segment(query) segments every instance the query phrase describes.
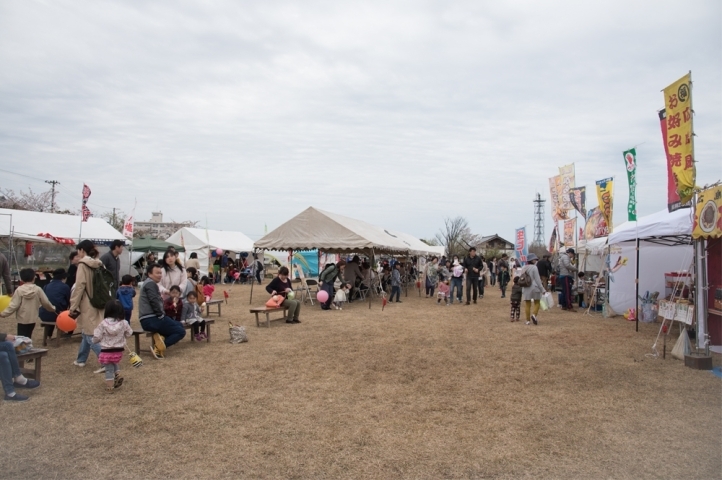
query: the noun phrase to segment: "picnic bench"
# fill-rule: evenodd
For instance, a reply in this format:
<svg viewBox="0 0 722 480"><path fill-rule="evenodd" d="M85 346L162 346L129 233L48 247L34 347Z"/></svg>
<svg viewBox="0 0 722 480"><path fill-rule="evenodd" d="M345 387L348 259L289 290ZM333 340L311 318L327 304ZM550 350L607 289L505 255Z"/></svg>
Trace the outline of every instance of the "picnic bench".
<svg viewBox="0 0 722 480"><path fill-rule="evenodd" d="M278 320L285 319L287 315L288 306L272 307L268 307L264 305L264 306L253 308L250 309L250 313L254 313L257 327L260 327L259 313L264 313L266 318L266 326L270 329L270 320ZM281 310L283 314L282 317L271 319L270 314Z"/></svg>
<svg viewBox="0 0 722 480"><path fill-rule="evenodd" d="M217 307L217 311L216 312L219 317L221 316L221 305L223 302L223 300L219 299L215 300L210 300L206 302L205 301L206 307L206 316L209 316L211 312L210 311L210 307L213 306Z"/></svg>
<svg viewBox="0 0 722 480"><path fill-rule="evenodd" d="M53 336L47 336L45 326L51 326L55 327L56 337L56 347L59 346L61 339L70 339L73 337L79 336L82 334L80 330L76 330L69 335L62 331L57 327L55 322L47 322L41 321L41 327L43 331L43 336L42 343L44 347L48 345L48 340Z"/></svg>
<svg viewBox="0 0 722 480"><path fill-rule="evenodd" d="M142 329L133 329L134 344L135 348L134 352L138 353L141 351L140 346L140 337L144 335L151 338L154 332L149 332ZM209 342L211 341L211 325L216 321L213 319L205 319L206 325L206 332L207 336L206 341ZM191 324L182 324L186 330L191 330L192 326ZM191 342L195 341L194 337L191 333L190 338Z"/></svg>
<svg viewBox="0 0 722 480"><path fill-rule="evenodd" d="M39 383L41 380L41 367L42 357L47 356L49 350L34 348L25 353L17 355L18 363L22 374L27 377L37 380ZM34 369L25 369L24 366L25 362L29 361L33 359Z"/></svg>

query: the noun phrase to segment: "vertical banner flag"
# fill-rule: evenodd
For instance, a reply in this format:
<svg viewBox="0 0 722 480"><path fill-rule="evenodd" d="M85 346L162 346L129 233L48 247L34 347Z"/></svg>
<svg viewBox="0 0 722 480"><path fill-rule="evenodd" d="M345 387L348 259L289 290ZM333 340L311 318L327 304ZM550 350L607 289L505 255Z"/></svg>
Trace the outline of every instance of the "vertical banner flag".
<svg viewBox="0 0 722 480"><path fill-rule="evenodd" d="M550 239L548 251L553 254L554 253L558 250L558 225L555 225Z"/></svg>
<svg viewBox="0 0 722 480"><path fill-rule="evenodd" d="M605 179L596 181L597 197L598 197L599 207L607 225L608 231L611 234L613 230L613 185L614 179L611 177Z"/></svg>
<svg viewBox="0 0 722 480"><path fill-rule="evenodd" d="M667 200L668 210L670 213L681 208L686 208L690 206L689 204L685 205L682 205L677 191L671 163L668 161L666 162L667 168ZM658 112L664 144L665 156L668 160L670 158L669 149L666 142L667 132L666 110L663 109Z"/></svg>
<svg viewBox="0 0 722 480"><path fill-rule="evenodd" d="M565 212L575 209L571 203L569 194L571 189L575 187L575 167L573 163L559 168L560 185L559 198L560 209Z"/></svg>
<svg viewBox="0 0 722 480"><path fill-rule="evenodd" d="M134 231L134 213L135 207L132 212L126 218L124 222L123 227L122 235L127 238L132 240Z"/></svg>
<svg viewBox="0 0 722 480"><path fill-rule="evenodd" d="M588 213L584 230L584 236L586 240L608 236L610 232L603 214L599 207L593 207Z"/></svg>
<svg viewBox="0 0 722 480"><path fill-rule="evenodd" d="M677 81L665 88L664 93L666 117L666 134L664 139L668 154L667 158L672 170L678 195L682 204L688 203L692 198L696 180L696 172L694 161L692 118L691 72Z"/></svg>
<svg viewBox="0 0 722 480"><path fill-rule="evenodd" d="M87 206L87 202L91 194L90 188L84 183L82 193L82 205L81 210L82 222L86 222L93 215Z"/></svg>
<svg viewBox="0 0 722 480"><path fill-rule="evenodd" d="M526 239L526 235L525 226L516 230L515 256L518 261L523 265L526 263L526 259L528 255L528 247Z"/></svg>
<svg viewBox="0 0 722 480"><path fill-rule="evenodd" d="M574 245L575 243L576 219L571 219L564 222L564 242L565 247L569 247Z"/></svg>
<svg viewBox="0 0 722 480"><path fill-rule="evenodd" d="M628 221L637 221L636 210L636 149L633 148L622 153L625 160L625 166L628 177L629 190L628 213Z"/></svg>
<svg viewBox="0 0 722 480"><path fill-rule="evenodd" d="M571 188L569 195L570 201L575 210L579 212L585 220L587 216L586 205L586 187L585 186L581 187Z"/></svg>
<svg viewBox="0 0 722 480"><path fill-rule="evenodd" d="M562 208L561 203L560 193L562 189L561 178L558 174L557 176L549 178L549 182L551 199L551 207L552 217L554 221L563 220L568 218L567 212Z"/></svg>

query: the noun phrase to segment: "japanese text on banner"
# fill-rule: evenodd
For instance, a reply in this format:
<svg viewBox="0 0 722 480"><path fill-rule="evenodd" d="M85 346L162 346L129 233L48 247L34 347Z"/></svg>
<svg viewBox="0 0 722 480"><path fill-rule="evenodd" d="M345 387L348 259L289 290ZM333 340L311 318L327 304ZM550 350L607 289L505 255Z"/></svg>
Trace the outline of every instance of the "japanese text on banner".
<svg viewBox="0 0 722 480"><path fill-rule="evenodd" d="M562 211L566 212L570 210L574 210L574 207L571 203L569 193L575 186L575 167L573 163L559 168L560 185L559 198L559 207Z"/></svg>
<svg viewBox="0 0 722 480"><path fill-rule="evenodd" d="M565 247L569 247L575 245L574 237L576 229L576 219L571 219L564 222L564 242Z"/></svg>
<svg viewBox="0 0 722 480"><path fill-rule="evenodd" d="M526 263L526 261L528 254L528 247L526 239L526 235L525 226L516 230L515 249L515 257L522 265Z"/></svg>
<svg viewBox="0 0 722 480"><path fill-rule="evenodd" d="M666 135L665 142L668 152L668 161L671 166L679 196L682 204L686 203L692 198L696 179L696 171L694 163L692 120L693 110L692 112L691 72L664 89L666 117Z"/></svg>
<svg viewBox="0 0 722 480"><path fill-rule="evenodd" d="M613 177L612 177L596 181L597 197L598 197L599 207L607 225L609 234L613 232L613 185L614 181Z"/></svg>

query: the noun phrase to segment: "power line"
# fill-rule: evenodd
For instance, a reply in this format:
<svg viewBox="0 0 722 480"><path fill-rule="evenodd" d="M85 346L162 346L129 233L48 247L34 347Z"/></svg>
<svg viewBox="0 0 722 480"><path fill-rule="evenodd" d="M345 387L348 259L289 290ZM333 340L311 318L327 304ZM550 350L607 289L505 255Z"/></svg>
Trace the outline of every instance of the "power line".
<svg viewBox="0 0 722 480"><path fill-rule="evenodd" d="M56 185L60 185L60 182L55 180L45 180L45 183L51 184L52 191L51 196L51 213L55 213L55 205Z"/></svg>

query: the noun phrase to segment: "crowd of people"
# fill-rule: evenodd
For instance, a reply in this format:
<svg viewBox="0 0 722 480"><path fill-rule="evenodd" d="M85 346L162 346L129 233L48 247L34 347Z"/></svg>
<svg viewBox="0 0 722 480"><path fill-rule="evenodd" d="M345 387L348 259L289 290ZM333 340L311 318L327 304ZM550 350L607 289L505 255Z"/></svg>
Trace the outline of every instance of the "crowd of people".
<svg viewBox="0 0 722 480"><path fill-rule="evenodd" d="M245 255L234 260L225 252L214 259L218 268L199 278L200 264L195 253L183 264L174 248L168 248L158 263L153 253L145 257L143 279L136 293L135 277L120 274L120 257L124 247L121 241L113 241L108 252L101 256L92 240L82 240L70 255L68 269L55 269L50 282L42 289L35 284L36 272L29 268L20 270L21 286L13 291L7 259L0 253L0 274L12 299L9 306L0 313L0 318L15 314L17 321L17 335L0 334L0 370L6 401L24 401L29 397L15 392L16 388L36 388L39 383L20 376L13 344L19 337L31 338L37 319L47 324L45 336L52 336L57 315L65 310L75 320L82 339L73 365L84 368L92 350L102 366L94 373L105 373L105 389L111 392L123 385L119 364L126 346L125 339L133 334L130 323L137 294L138 317L143 330L152 334L151 353L157 359L163 359L168 349L184 338L187 326L196 340L206 339L206 322L201 313L202 304L212 299L216 283L238 281L242 271L261 284L264 263L254 255L250 266ZM392 259L381 262L376 270L358 256L326 265L319 273L319 289L327 293L327 299L321 303L321 309L328 310L363 297L373 287L392 302L401 303L401 286L413 281L439 305L475 304L495 285L503 299L511 283L510 321L519 321L523 302L526 323L537 325L541 297L557 284L560 288L560 307L573 312L575 262L573 248L560 256L558 275L554 275L548 254L540 259L532 252L523 268L506 254L487 260L472 247L462 259L454 255L452 259L433 257L417 272L416 261L405 263ZM294 298L289 269L282 265L265 290L289 310L285 323L299 324L302 303ZM115 292L115 298L105 299L101 293L108 288Z"/></svg>

